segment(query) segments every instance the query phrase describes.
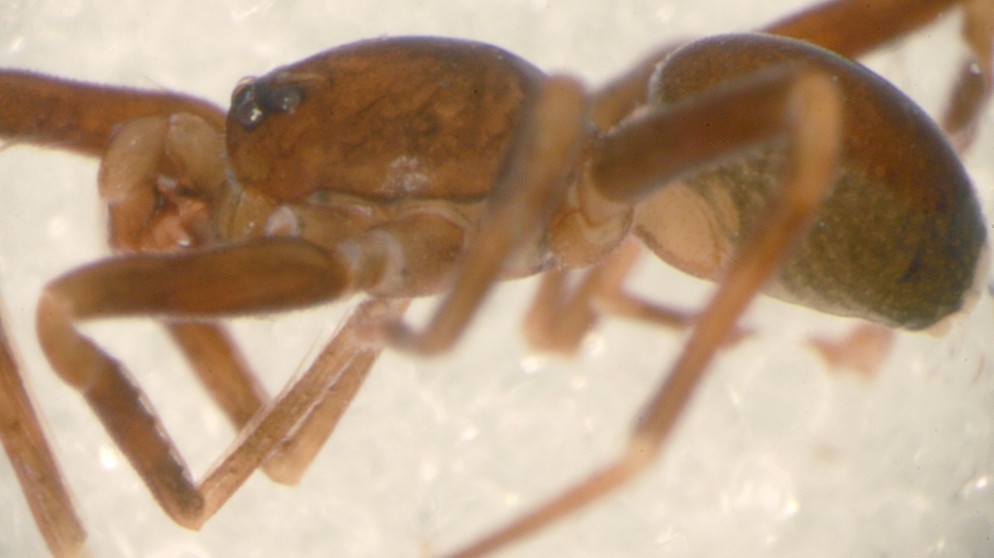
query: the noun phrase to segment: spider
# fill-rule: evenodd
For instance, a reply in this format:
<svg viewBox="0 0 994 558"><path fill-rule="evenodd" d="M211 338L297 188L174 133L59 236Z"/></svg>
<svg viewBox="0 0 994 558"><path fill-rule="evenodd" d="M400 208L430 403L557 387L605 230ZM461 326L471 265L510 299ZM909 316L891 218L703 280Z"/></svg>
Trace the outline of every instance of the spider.
<svg viewBox="0 0 994 558"><path fill-rule="evenodd" d="M132 210L117 212L112 208L112 213L114 232L112 236L119 250L125 252L132 251L136 252L145 250L171 252L188 245L203 248L213 243L209 226L210 222L205 220L204 215L213 210L210 203L204 203L204 199L210 199L213 193L183 191L184 182L181 176L178 181L170 180L158 181L151 193L156 199L157 205L153 205L151 227L135 229L132 225L134 214ZM260 82L244 84L235 95L234 100L233 122L237 122L241 129L250 134L262 129L277 118L279 113L296 113L298 109L302 111L306 107L311 95L306 87L309 82L311 72L303 72L303 85L293 83L288 87L279 86L272 89L258 85ZM286 211L282 208L273 211L263 200L263 209L250 208L249 212L260 211L260 214L252 213L246 217L236 212L230 216L230 221L238 223L247 223L243 228L247 235L252 235L250 229L264 221L269 230L265 234L275 237L287 235L292 237L298 234L315 235L312 239L319 242L328 231L313 231L314 223L325 223L325 221L312 220L312 216L299 209L296 214ZM424 343L424 339L414 335L409 335L406 329L395 327L384 329L375 324L393 323L400 311L400 302L396 307L391 303L385 305L385 309L391 316L389 320L371 319L368 314L385 310L373 305L368 305L358 312L351 323L363 322L361 327L347 328L339 339L352 343L367 343L366 338L369 329L373 338L378 333L384 335L396 345L415 345L415 348L435 350L434 342ZM189 259L185 256L178 256L167 260L161 259L143 259L136 257L119 260L114 263L99 267L87 268L95 273L121 273L130 274L135 269L129 266L160 265L168 260L170 270L181 271L181 267L190 269L197 276L198 280L203 280L201 274L220 269L212 258L216 257L223 260L229 257L239 259L242 251L237 248L217 255L212 252L197 252L204 260ZM217 292L208 293L208 297L203 299L193 299L189 302L174 298L165 309L156 307L160 299L157 295L146 300L145 288L157 282L144 282L142 292L130 292L134 299L123 303L120 309L111 310L110 313L135 311L135 303L147 305L146 310L171 313L178 307L188 303L193 313L200 317L201 313L210 312L210 305L219 301ZM758 83L757 87L772 87L759 99L745 97L753 102L750 106L757 107L762 106L759 101L766 99L777 99L776 95L769 96L769 91L793 90L795 86L802 90L812 86L814 92L825 86L823 81L820 86L817 76L809 78L814 85L807 85L809 77L806 73L791 70L780 76L775 72L765 76ZM552 113L553 109L562 107L569 108L571 102L575 102L576 88L571 82L565 80L554 84L563 90L553 89L549 96L549 100L541 103L539 107L527 109L534 119L521 119L525 122L536 122L541 117ZM56 301L54 306L45 307L40 313L42 320L42 329L48 332L48 355L56 361L56 366L64 372L75 370L75 365L59 364L58 359L67 353L60 345L64 342L58 338L64 331L62 321L57 321L52 325L45 325L44 318L54 315L47 310L57 311L60 303ZM403 275L403 294L427 294L446 289L452 279L449 277L433 277L430 272L427 277L413 278L409 275ZM398 181L391 180L393 187L404 189L417 188L423 176L415 160L395 160L391 161L391 170L400 173ZM375 211L375 208L363 207L362 203L348 205L344 210L337 199L314 195L312 200L324 205L319 209L312 210L316 213L331 213L337 215L343 211L346 218L362 220L367 211ZM247 261L260 262L259 255L263 261L270 248L275 249L274 256L282 258L288 253L296 254L301 244L297 242L263 241L259 244L248 244L244 250L253 254ZM575 343L576 336L569 336L564 340L555 335L563 330L542 328L542 320L537 318L532 321L538 324L539 338L548 345L564 344L568 346ZM114 139L117 145L129 146L131 142L154 136L155 131L151 133L137 126L118 131L116 138L128 138L127 141ZM134 160L131 154L118 155L112 151L107 160L118 162L106 164L105 185L109 182L113 187L116 183L113 178L106 180L106 175L121 169L127 170L129 162ZM90 291L88 287L96 283L103 283L103 278L99 281L88 280L87 275L90 271L84 271L72 276L78 279L66 279L61 283L69 292L69 296L78 296L74 294L74 280L83 287L82 293ZM931 316L924 318L903 316L897 319L892 316L875 316L883 321L897 321L901 326L918 327L934 321ZM418 213L419 218L427 214L430 223L431 218L444 215L449 222L454 219L452 215L446 213L447 208L432 207L422 213L425 208L418 207L414 208L404 208L405 211L412 210ZM444 226L423 227L424 223L417 221L416 228L427 231L433 230L441 235L434 247L447 241ZM469 222L475 222L478 218L474 208L461 210L454 220L465 219ZM498 262L498 258L480 256L477 264L467 266L468 269L476 270L483 269L484 264ZM603 255L597 254L580 256L580 262L571 262L582 266L594 262L600 262ZM528 258L522 258L526 261L525 273L545 268L549 264L544 261L528 264ZM560 211L560 200L549 201L547 211L554 216L565 214ZM563 157L569 158L578 157L576 151L583 151L583 146L572 146ZM665 240L653 233L643 232L641 237L651 242ZM381 264L376 260L357 267L363 271L372 270ZM702 273L699 262L683 263L683 267ZM825 113L831 115L831 101L816 101L818 108L827 107ZM395 288L378 281L380 291L389 294L398 294L389 290ZM438 269L444 269L445 266L432 263L423 267L433 273ZM371 355L379 349L368 348L363 344L360 351L361 355ZM743 91L731 90L727 93L733 95L743 94L747 95L755 90L746 87ZM604 249L607 253L616 250L616 242L610 239ZM672 247L655 245L656 251L667 255ZM263 159L253 155L246 158L246 165L250 165ZM604 120L610 124L601 125L605 130L618 118L613 115ZM645 150L627 147L622 150L623 153L639 153ZM582 327L586 324L585 320L567 320L566 324L576 324ZM609 204L594 204L598 211L605 209L613 211ZM462 248L462 242L457 242L447 252L455 252ZM405 50L412 49L423 43L403 43ZM107 198L116 200L120 197L105 189L104 193ZM177 121L176 129L185 131L186 121ZM543 214L532 216L541 222L551 218ZM350 245L341 252L348 254L354 253L355 246ZM711 314L730 319L731 313L721 312ZM195 339L204 340L209 333L194 334ZM195 139L207 137L195 131L190 137ZM204 268L194 266L197 261L208 261ZM94 308L109 308L103 304L118 302L107 300ZM443 335L441 341L449 342L454 337L449 335ZM352 331L362 334L356 336L362 339L350 340ZM396 265L397 261L384 257L388 269L391 262ZM822 110L812 111L801 110L805 114L820 114ZM111 427L121 423L112 417L109 421ZM275 282L267 282L265 277L261 277L261 284L275 285ZM241 181L247 183L253 179L248 176L241 176ZM628 223L622 223L615 226L620 229L627 229ZM303 291L294 288L287 290L294 295ZM362 209L354 214L348 213L358 205ZM536 190L541 194L553 192L544 188ZM530 230L535 225L522 225L522 230ZM500 240L506 236L502 231L494 238ZM566 241L572 241L574 235L564 234ZM529 207L532 205L515 203L514 207ZM237 150L232 152L233 160L238 161ZM758 260L744 257L741 261L753 262ZM763 266L763 270L772 270L773 264ZM775 114L786 112L779 105ZM826 138L836 137L835 133L825 133ZM525 135L521 141L527 143L531 136ZM505 231L505 227L495 227L490 230ZM607 236L618 236L621 234L608 231ZM958 308L960 300L956 300L950 305ZM302 255L308 258L308 249L304 249ZM964 290L965 287L951 287L952 290ZM647 221L636 221L645 228ZM718 109L726 105L722 103L712 108ZM560 129L559 125L547 127L549 129ZM611 180L611 184L621 184L621 181ZM486 243L487 248L491 248L497 244ZM37 138L19 137L23 140L39 139ZM238 265L239 270L252 267ZM281 268L280 274L282 286L282 275L286 270ZM822 93L811 93L817 99ZM961 219L968 224L972 224L970 219ZM548 295L541 300L554 300ZM146 203L147 200L138 199L137 203ZM964 210L968 213L976 210L968 208ZM562 225L563 230L569 230L568 225ZM983 235L971 235L975 240ZM623 169L631 168L629 164L624 164ZM114 297L122 296L120 292L115 292ZM470 46L465 44L458 44L460 48ZM286 274L291 277L297 277L299 274ZM821 159L822 164L832 159ZM521 152L534 152L530 148ZM75 343L75 338L70 335L71 342ZM709 345L715 345L718 341L711 341ZM599 113L593 117L599 121ZM162 271L156 271L154 275L160 275ZM264 309L273 309L263 304ZM810 128L805 126L799 128L805 130ZM285 303L280 299L279 307ZM539 131L547 128L538 126ZM512 274L505 267L505 273ZM831 122L822 125L832 126ZM181 260L186 263L177 265ZM736 135L736 141L742 138ZM541 203L535 207L544 207ZM566 263L565 259L557 263ZM174 185L179 182L179 189ZM628 113L627 108L621 112ZM546 98L539 95L540 100ZM598 104L598 108L606 105ZM191 192L197 194L190 197ZM263 251L258 253L257 247ZM191 292L184 289L183 293ZM194 523L201 519L195 518ZM635 126L633 123L625 126ZM798 139L798 144L804 143ZM969 246L967 252L973 249ZM130 280L125 282L132 285ZM564 253L570 252L567 248ZM457 304L460 308L465 306ZM196 185L197 181L191 181ZM236 289L236 293L242 291ZM372 324L364 322L376 322ZM195 123L190 125L196 127ZM550 277L555 275L550 273ZM947 313L944 308L943 313Z"/></svg>

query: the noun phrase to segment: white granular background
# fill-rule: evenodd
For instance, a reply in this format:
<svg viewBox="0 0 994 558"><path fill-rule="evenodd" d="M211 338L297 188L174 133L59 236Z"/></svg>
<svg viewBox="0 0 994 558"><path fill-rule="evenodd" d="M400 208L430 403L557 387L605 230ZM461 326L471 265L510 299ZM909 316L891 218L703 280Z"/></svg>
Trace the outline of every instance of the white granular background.
<svg viewBox="0 0 994 558"><path fill-rule="evenodd" d="M33 311L42 285L62 272L107 255L93 161L21 147L0 151L0 294L30 385L90 535L90 548L97 557L199 558L284 556L415 557L452 548L513 516L613 457L642 402L660 381L682 342L683 334L610 320L591 336L576 359L547 358L530 353L517 331L535 284L525 280L498 288L454 353L426 361L389 351L300 486L287 489L256 474L199 534L183 530L167 520L76 393L61 384L46 364L33 335ZM722 354L662 459L636 483L503 554L515 557L920 557L994 557L994 356L994 307L986 290L971 314L960 317L945 337L901 334L884 366L870 379L828 368L804 341L812 335L843 336L857 324L764 299L746 317L756 335ZM384 0L152 1L8 0L0 3L0 66L28 68L92 81L186 91L225 105L236 80L360 38L408 34L458 36L497 44L549 70L573 72L594 86L667 39L748 29L797 8L799 1L655 0ZM234 436L152 323L132 320L90 325L87 329L134 371L198 476ZM333 330L349 302L305 313L243 320L234 325L270 391L277 391ZM954 18L872 58L869 63L933 112L940 110L959 47ZM5 456L0 459L0 558L47 555ZM698 305L711 288L647 259L631 282L637 290L660 300ZM994 112L987 112L980 140L966 160L988 214L994 179ZM430 299L414 308L418 317L433 307Z"/></svg>

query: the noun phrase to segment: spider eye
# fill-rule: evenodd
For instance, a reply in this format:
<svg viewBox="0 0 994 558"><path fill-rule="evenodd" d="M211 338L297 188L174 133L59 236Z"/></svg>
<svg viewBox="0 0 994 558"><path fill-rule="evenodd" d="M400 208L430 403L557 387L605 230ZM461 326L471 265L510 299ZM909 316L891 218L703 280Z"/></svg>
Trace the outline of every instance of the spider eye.
<svg viewBox="0 0 994 558"><path fill-rule="evenodd" d="M232 97L231 113L235 121L247 131L250 131L258 127L264 119L265 113L258 100L256 79L252 78L245 78L239 82L234 91Z"/></svg>
<svg viewBox="0 0 994 558"><path fill-rule="evenodd" d="M299 105L303 98L302 90L299 86L291 84L282 84L271 90L266 93L266 98L265 107L270 110L292 114Z"/></svg>
<svg viewBox="0 0 994 558"><path fill-rule="evenodd" d="M245 130L250 131L256 129L271 113L293 113L303 100L303 90L300 86L290 83L283 83L271 88L269 83L252 78L245 78L236 87L232 97L232 105L231 109L233 117Z"/></svg>

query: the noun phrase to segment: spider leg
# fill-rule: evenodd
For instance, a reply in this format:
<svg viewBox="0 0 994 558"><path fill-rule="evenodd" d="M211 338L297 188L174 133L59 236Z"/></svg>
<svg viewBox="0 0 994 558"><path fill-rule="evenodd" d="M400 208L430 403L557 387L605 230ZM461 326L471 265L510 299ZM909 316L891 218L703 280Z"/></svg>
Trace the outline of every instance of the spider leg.
<svg viewBox="0 0 994 558"><path fill-rule="evenodd" d="M838 0L819 4L761 28L757 31L798 39L815 44L849 58L856 58L890 41L931 23L938 17L957 5L969 3L974 0L879 0L872 2L856 0Z"/></svg>
<svg viewBox="0 0 994 558"><path fill-rule="evenodd" d="M107 152L113 132L120 123L137 117L164 116L178 112L194 114L218 129L223 129L225 114L214 105L192 97L162 92L139 94L125 88L104 87L50 77L30 72L1 70L0 78L0 136L12 143L30 143L64 149L86 155L101 156ZM84 545L86 534L78 519L61 473L45 440L43 432L17 369L12 348L6 336L0 330L0 381L3 385L0 395L0 433L40 531L53 554L58 557L87 555Z"/></svg>
<svg viewBox="0 0 994 558"><path fill-rule="evenodd" d="M477 233L470 240L451 285L424 331L415 331L398 322L388 333L392 345L423 353L437 353L451 346L464 329L490 287L501 277L507 263L517 250L535 241L550 213L559 203L565 191L571 169L575 168L587 133L584 127L586 101L581 86L569 78L552 77L547 80L536 98L526 110L518 133L507 157L502 176L494 188L492 198Z"/></svg>
<svg viewBox="0 0 994 558"><path fill-rule="evenodd" d="M942 127L958 150L962 152L970 146L976 134L980 118L986 108L990 105L994 83L994 0L973 0L964 5L964 15L962 27L962 34L973 55L968 57L962 62L959 76L951 93L949 103L942 120Z"/></svg>
<svg viewBox="0 0 994 558"><path fill-rule="evenodd" d="M367 303L357 310L307 373L261 413L257 413L235 444L201 482L196 484L144 395L123 367L76 330L73 322L104 317L153 314L167 317L209 319L248 312L275 311L337 298L350 283L342 265L326 252L305 242L286 239L270 239L215 251L190 254L124 257L81 268L56 280L46 288L38 308L38 334L44 350L57 372L69 383L80 390L115 441L144 480L165 511L179 524L195 529L208 519L289 434L317 411L315 405L326 397L336 398L331 384L343 373L359 372L364 375L379 348L368 346L359 336L377 319L397 319L406 305L406 300Z"/></svg>
<svg viewBox="0 0 994 558"><path fill-rule="evenodd" d="M525 319L524 331L531 345L536 348L570 354L575 352L585 334L594 327L599 316L595 304L602 299L616 294L622 288L621 284L638 259L639 249L635 242L625 242L605 262L587 271L573 288L569 288L570 270L565 268L554 268L543 274L535 297Z"/></svg>
<svg viewBox="0 0 994 558"><path fill-rule="evenodd" d="M628 444L620 456L590 476L478 541L450 555L459 558L482 556L520 539L602 497L628 482L647 467L660 452L707 369L709 363L728 335L746 306L788 254L792 245L806 229L812 215L830 189L835 170L841 130L841 94L830 78L818 73L795 74L787 81L778 81L779 96L763 86L758 88L786 120L781 122L789 135L790 163L778 198L769 203L764 223L744 245L734 260L717 292L699 318L683 351L664 382L639 415ZM729 106L745 107L739 123L755 115L758 105L746 104ZM706 122L721 122L722 118L711 114ZM643 181L643 188L652 188L652 183Z"/></svg>
<svg viewBox="0 0 994 558"><path fill-rule="evenodd" d="M990 0L877 0L870 2L859 0L837 0L823 3L757 29L761 32L799 39L818 45L850 58L856 58L895 39L933 22L937 17L959 5L964 13L963 37L973 55L963 63L956 90L952 95L951 105L944 119L944 128L953 136L974 126L981 112L989 103L992 86L992 47L994 6ZM656 66L683 43L676 42L654 51L631 70L618 77L594 95L590 112L592 121L603 130L611 129L638 108L646 104L646 85Z"/></svg>
<svg viewBox="0 0 994 558"><path fill-rule="evenodd" d="M669 43L655 50L623 74L614 78L607 84L592 94L590 113L591 122L602 130L609 130L618 124L638 108L645 105L647 101L647 85L657 66L673 52L689 40Z"/></svg>
<svg viewBox="0 0 994 558"><path fill-rule="evenodd" d="M627 290L623 284L641 257L642 248L636 240L626 240L603 262L586 271L576 285L569 287L569 269L552 269L542 275L538 290L525 319L524 330L530 345L537 349L570 354L574 354L587 333L594 329L602 314L674 329L682 329L692 326L699 313L662 304ZM729 338L730 343L740 340L750 332L738 327Z"/></svg>
<svg viewBox="0 0 994 558"><path fill-rule="evenodd" d="M574 354L584 336L595 327L601 313L673 328L683 328L692 324L696 314L655 303L624 289L624 282L641 257L641 248L635 240L626 240L605 261L585 272L576 285L569 286L570 270L563 268L549 270L542 275L538 291L525 319L524 329L530 345L538 349Z"/></svg>
<svg viewBox="0 0 994 558"><path fill-rule="evenodd" d="M248 427L257 414L271 404L271 399L248 365L234 341L223 326L213 323L170 321L165 324L169 333L185 355L199 379L213 399L225 413L237 432ZM353 355L346 367L338 373L338 378L307 415L294 426L292 432L276 445L262 466L263 471L274 481L290 485L297 483L332 433L382 351L382 344L344 348ZM325 351L322 358L329 359Z"/></svg>
<svg viewBox="0 0 994 558"><path fill-rule="evenodd" d="M47 442L41 425L32 405L24 383L18 372L13 350L0 322L0 438L21 485L36 523L52 554L58 558L69 558L88 555L85 546L86 533L76 513L69 490Z"/></svg>
<svg viewBox="0 0 994 558"><path fill-rule="evenodd" d="M223 137L203 119L186 113L168 116L146 116L125 122L116 129L101 162L99 181L103 197L108 204L111 227L110 244L120 251L176 251L186 246L211 245L215 240L208 208L217 204L225 181ZM167 321L165 325L209 393L226 414L236 430L242 430L257 412L269 402L269 398L222 325L198 322ZM316 412L300 425L262 467L274 481L290 484L296 483L331 432L344 410L340 404L337 411ZM360 365L355 361L344 374L347 378L357 373L363 378L375 360L374 356ZM160 181L163 176L174 177L163 193ZM158 199L168 195L172 204L162 204ZM331 409L333 405L322 405L321 409Z"/></svg>
<svg viewBox="0 0 994 558"><path fill-rule="evenodd" d="M409 299L370 299L360 304L317 357L307 372L289 386L244 429L238 442L231 447L200 483L199 489L205 500L205 513L200 522L206 521L233 494L248 475L262 462L270 476L288 484L296 483L332 432L338 421L351 403L383 348L381 343L371 343L365 333L382 321L399 319L409 305Z"/></svg>
<svg viewBox="0 0 994 558"><path fill-rule="evenodd" d="M251 371L243 356L225 328L219 324L198 322L168 321L164 325L173 340L182 351L201 383L226 415L232 425L239 430L245 426L259 410L270 401L264 388Z"/></svg>
<svg viewBox="0 0 994 558"><path fill-rule="evenodd" d="M962 13L962 37L971 54L963 62L941 125L960 151L968 147L975 133L979 117L989 104L994 80L994 3L990 0L916 0L911 2L899 0L883 0L869 3L856 0L846 0L820 5L765 27L761 31L804 40L851 58L855 58L889 41L930 23L954 6L958 6Z"/></svg>
<svg viewBox="0 0 994 558"><path fill-rule="evenodd" d="M367 337L349 333L354 337L339 341L342 347L324 351L315 366L330 367L337 366L341 367L337 378L320 397L306 417L298 421L292 432L275 446L262 466L265 472L273 479L285 484L296 484L329 438L356 395L384 347L382 343L371 344L359 341ZM396 317L402 315L407 302L396 300L390 303L397 306ZM344 366L336 363L336 354L349 354L349 360ZM368 324L362 324L366 328L373 318L359 318Z"/></svg>
<svg viewBox="0 0 994 558"><path fill-rule="evenodd" d="M173 114L184 113L199 116L217 130L224 130L225 111L208 102L190 96L156 91L138 91L121 87L100 86L46 76L26 71L2 70L0 76L0 136L16 141L58 148L96 157L103 156L118 124L141 117L154 116L168 117Z"/></svg>

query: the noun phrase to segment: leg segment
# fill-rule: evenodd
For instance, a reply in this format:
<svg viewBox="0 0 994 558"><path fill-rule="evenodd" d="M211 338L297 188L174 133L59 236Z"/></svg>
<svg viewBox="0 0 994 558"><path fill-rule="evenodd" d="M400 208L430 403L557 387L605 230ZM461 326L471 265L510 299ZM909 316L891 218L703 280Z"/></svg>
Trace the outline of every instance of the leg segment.
<svg viewBox="0 0 994 558"><path fill-rule="evenodd" d="M855 0L840 0L821 4L777 22L765 26L759 31L802 40L826 48L849 58L855 58L891 40L911 32L932 22L939 16L965 0L877 0L870 2Z"/></svg>
<svg viewBox="0 0 994 558"><path fill-rule="evenodd" d="M964 5L964 17L962 33L974 56L963 61L949 104L942 120L942 126L956 147L962 152L971 144L984 109L989 106L994 88L994 0L973 0Z"/></svg>
<svg viewBox="0 0 994 558"><path fill-rule="evenodd" d="M931 23L939 16L959 5L965 13L963 36L973 54L972 59L966 61L948 113L944 119L944 128L953 136L972 126L989 99L992 86L992 53L994 32L991 21L994 8L990 0L875 0L871 2L860 0L837 0L823 3L790 17L761 27L757 31L799 39L821 46L850 58L856 58L899 37ZM646 104L647 84L655 67L680 45L673 44L654 52L629 72L619 77L594 94L591 110L593 122L604 130L610 130L634 110Z"/></svg>
<svg viewBox="0 0 994 558"><path fill-rule="evenodd" d="M105 153L116 126L137 118L149 116L168 117L173 114L184 113L198 116L212 125L215 130L225 130L225 111L203 100L178 94L94 85L54 78L24 71L3 70L0 74L0 137L43 146L51 146L93 156L101 156Z"/></svg>
<svg viewBox="0 0 994 558"><path fill-rule="evenodd" d="M587 272L573 289L569 288L569 270L564 268L551 269L543 274L538 292L525 320L525 333L531 345L535 348L571 354L576 350L584 335L594 327L599 314L594 306L600 299L617 293L622 288L622 282L638 258L638 246L632 242L623 244L609 260Z"/></svg>
<svg viewBox="0 0 994 558"><path fill-rule="evenodd" d="M792 245L804 231L813 213L829 190L835 173L837 152L840 143L841 109L840 93L830 79L820 74L801 74L788 83L786 99L781 96L780 111L788 116L790 159L781 196L771 202L762 226L739 252L718 291L699 319L688 342L664 383L639 415L629 443L620 457L591 476L488 536L450 556L462 558L484 555L526 536L622 486L648 466L661 450L704 374L710 361L731 330L746 306L788 254ZM744 104L746 112L754 108Z"/></svg>
<svg viewBox="0 0 994 558"><path fill-rule="evenodd" d="M619 317L669 328L685 328L693 325L698 313L666 306L627 291L624 284L641 255L641 248L636 241L630 240L622 243L608 259L586 272L573 288L569 288L569 269L554 269L544 273L533 303L525 319L524 330L530 345L537 349L570 354L575 353L585 335L595 327L601 315ZM734 331L728 340L729 344L738 341L749 332L739 328Z"/></svg>
<svg viewBox="0 0 994 558"><path fill-rule="evenodd" d="M270 404L270 398L254 375L225 329L221 325L196 322L168 322L166 326L173 339L184 353L201 382L226 415L236 431L242 431L259 412ZM294 432L277 446L262 467L266 474L274 481L291 485L297 483L332 432L382 350L381 345L374 348L355 349L356 354L334 385L304 420L294 428Z"/></svg>
<svg viewBox="0 0 994 558"><path fill-rule="evenodd" d="M264 470L271 478L285 484L296 484L324 445L358 392L384 347L382 343L370 344L360 341L365 338L362 330L378 324L382 319L399 319L407 305L406 301L396 300L389 303L393 308L391 315L381 315L382 310L372 308L367 316L360 315L343 328L343 332L332 343L337 345L332 350L324 350L312 367L321 369L341 370L334 382L322 393L310 412L303 419L299 420L292 433L273 448L263 465ZM346 334L344 328L352 328ZM345 362L341 362L345 356L349 359Z"/></svg>
<svg viewBox="0 0 994 558"><path fill-rule="evenodd" d="M962 36L972 55L963 63L946 112L942 120L943 128L958 148L965 149L972 139L978 119L990 100L994 79L994 2L987 0L882 0L871 2L862 2L858 0L844 0L824 4L764 27L761 31L799 39L819 45L850 58L855 58L891 40L932 22L957 4L963 16Z"/></svg>
<svg viewBox="0 0 994 558"><path fill-rule="evenodd" d="M408 299L371 299L361 304L343 325L339 332L324 348L308 371L276 398L273 403L250 424L237 443L201 481L199 491L204 500L203 513L196 523L201 524L217 511L259 465L272 458L286 459L284 466L275 466L278 476L291 482L299 476L310 459L327 437L360 387L369 369L382 349L382 344L368 344L365 333L384 321L400 319L409 304ZM291 439L290 433L301 430L305 432L298 440ZM301 456L301 460L287 459L282 455L295 455Z"/></svg>
<svg viewBox="0 0 994 558"><path fill-rule="evenodd" d="M39 339L54 368L71 384L79 389L167 513L180 524L195 529L210 517L301 421L308 417L340 373L357 371L364 375L379 348L367 348L355 333L379 318L397 319L406 305L405 301L370 303L358 310L308 373L254 420L222 461L199 485L193 482L186 467L139 388L120 365L74 329L74 321L102 317L155 314L177 317L213 318L247 312L274 311L334 299L345 291L350 280L342 264L309 244L291 240L273 239L216 251L189 255L120 258L85 268L58 279L46 289L38 309Z"/></svg>
<svg viewBox="0 0 994 558"><path fill-rule="evenodd" d="M576 166L586 135L583 123L586 107L584 95L578 84L567 78L549 78L538 95L525 112L520 130L507 156L503 173L493 192L488 210L461 260L452 286L424 332L415 332L398 323L390 332L391 342L399 347L424 353L435 353L450 347L462 332L491 285L505 273L508 260L530 244L537 242L550 213L559 204L569 180L569 174Z"/></svg>
<svg viewBox="0 0 994 558"><path fill-rule="evenodd" d="M627 292L623 283L639 259L641 249L636 241L626 241L605 261L586 272L573 289L569 288L569 269L554 269L544 273L537 294L525 320L525 334L534 348L570 354L574 353L585 335L595 327L597 320L602 313L675 328L689 326L695 317L690 313L662 306Z"/></svg>
<svg viewBox="0 0 994 558"><path fill-rule="evenodd" d="M76 514L70 494L52 453L17 368L11 346L0 322L0 437L19 480L35 521L52 554L57 558L72 558L86 555L85 544L86 534Z"/></svg>
<svg viewBox="0 0 994 558"><path fill-rule="evenodd" d="M224 328L219 325L199 322L169 322L165 324L170 335L183 352L200 381L226 415L236 431L242 429L269 400L263 387L250 371L244 358Z"/></svg>

